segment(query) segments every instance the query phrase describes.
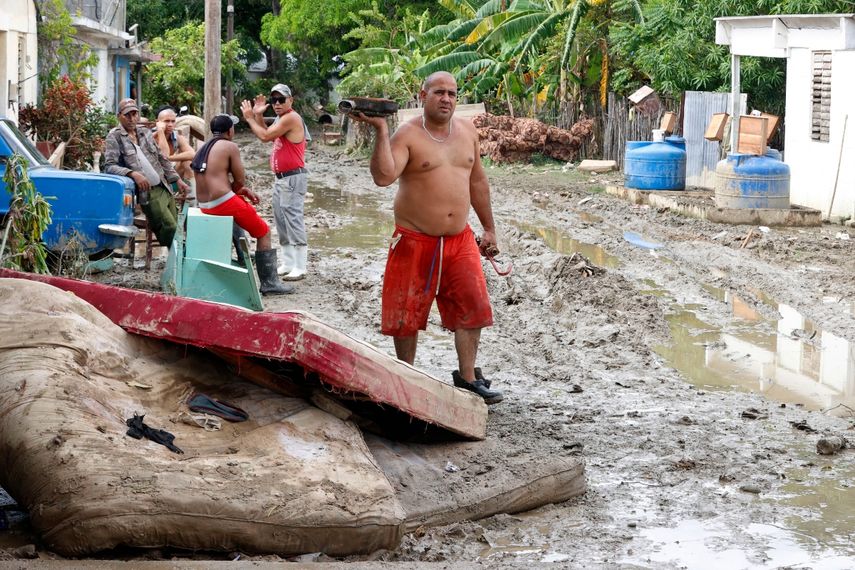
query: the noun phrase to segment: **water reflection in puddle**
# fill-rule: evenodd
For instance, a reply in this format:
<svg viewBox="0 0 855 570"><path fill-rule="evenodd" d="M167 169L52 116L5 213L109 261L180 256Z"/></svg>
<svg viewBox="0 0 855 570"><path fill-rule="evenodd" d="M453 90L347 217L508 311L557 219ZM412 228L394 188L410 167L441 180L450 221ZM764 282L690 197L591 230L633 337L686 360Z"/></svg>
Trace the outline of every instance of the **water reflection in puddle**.
<svg viewBox="0 0 855 570"><path fill-rule="evenodd" d="M385 248L394 229L393 213L391 201L375 194L355 194L339 189L310 184L309 191L312 195L311 200L307 200L305 211L322 224L325 219L324 212L331 214L334 219L328 220L331 227L308 228L312 248L351 248L364 249Z"/></svg>
<svg viewBox="0 0 855 570"><path fill-rule="evenodd" d="M853 545L851 540L852 530L855 526L855 515L852 488L855 484L855 466L850 462L834 458L816 457L810 449L813 465L788 470L786 480L777 491L776 502L804 509L805 516L791 516L785 519L786 526L797 529L819 543L830 547L851 549ZM826 477L818 480L809 470L833 470L834 478Z"/></svg>
<svg viewBox="0 0 855 570"><path fill-rule="evenodd" d="M700 570L740 569L747 568L777 568L807 565L814 570L839 570L852 568L852 559L818 546L814 541L812 548L805 548L800 542L804 538L796 533L765 524L751 524L746 528L734 528L718 519L704 521L692 520L681 521L674 528L643 528L639 530L640 538L653 542L653 548L645 548L642 554L620 560L624 564L647 564L654 563L654 567L667 564L682 567L690 560L689 567ZM749 555L750 546L762 545L762 555L756 558Z"/></svg>
<svg viewBox="0 0 855 570"><path fill-rule="evenodd" d="M577 252L588 258L593 263L601 267L616 268L620 266L620 262L617 257L609 254L600 246L579 241L568 236L559 229L534 225L526 223L514 223L520 230L534 234L543 240L545 244L556 252L569 255Z"/></svg>
<svg viewBox="0 0 855 570"><path fill-rule="evenodd" d="M697 307L675 304L673 313L667 316L674 343L670 346L656 346L656 351L696 386L707 388L735 388L759 392L773 401L804 404L808 409L825 410L835 409L832 413L849 415L848 407L855 408L855 351L849 342L829 332L818 329L793 308L763 296L762 300L778 311L780 318L776 320L765 317L754 307L730 292L707 286L706 290L729 305L735 319L722 328L706 322Z"/></svg>

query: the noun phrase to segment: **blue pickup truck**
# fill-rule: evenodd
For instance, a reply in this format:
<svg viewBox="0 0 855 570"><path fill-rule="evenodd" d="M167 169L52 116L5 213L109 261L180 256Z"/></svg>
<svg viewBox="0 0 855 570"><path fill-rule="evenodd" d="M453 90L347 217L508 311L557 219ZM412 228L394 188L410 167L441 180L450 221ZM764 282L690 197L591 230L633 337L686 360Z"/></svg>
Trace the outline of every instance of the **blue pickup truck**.
<svg viewBox="0 0 855 570"><path fill-rule="evenodd" d="M136 232L133 222L134 212L134 183L130 178L107 174L62 170L52 167L30 140L26 138L10 120L0 117L0 219L8 213L10 196L2 179L6 169L6 160L15 152L24 156L29 165L28 172L38 191L49 200L52 211L52 222L42 237L48 249L58 253L63 251L71 239L76 238L85 253L93 257L101 257L115 249L124 247Z"/></svg>

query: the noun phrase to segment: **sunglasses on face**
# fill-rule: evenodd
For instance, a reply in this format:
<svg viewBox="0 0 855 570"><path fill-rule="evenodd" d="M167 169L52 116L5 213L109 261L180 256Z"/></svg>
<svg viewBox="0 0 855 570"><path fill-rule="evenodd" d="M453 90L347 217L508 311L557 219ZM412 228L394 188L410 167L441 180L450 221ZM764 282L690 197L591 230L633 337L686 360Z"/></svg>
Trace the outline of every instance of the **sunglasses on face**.
<svg viewBox="0 0 855 570"><path fill-rule="evenodd" d="M276 96L269 98L269 102L272 104L285 104L289 98L285 97L274 97Z"/></svg>

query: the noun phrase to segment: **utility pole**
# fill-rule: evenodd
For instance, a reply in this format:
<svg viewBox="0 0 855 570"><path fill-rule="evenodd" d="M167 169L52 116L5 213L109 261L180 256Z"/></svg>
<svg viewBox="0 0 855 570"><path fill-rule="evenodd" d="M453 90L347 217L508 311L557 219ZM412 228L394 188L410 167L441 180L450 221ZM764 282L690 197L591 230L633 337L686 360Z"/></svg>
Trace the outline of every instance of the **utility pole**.
<svg viewBox="0 0 855 570"><path fill-rule="evenodd" d="M227 41L231 41L234 37L234 0L228 0L227 11ZM229 114L233 114L234 101L233 100L234 96L232 82L233 77L229 77L229 82L226 87L226 112Z"/></svg>
<svg viewBox="0 0 855 570"><path fill-rule="evenodd" d="M210 120L222 111L221 90L221 9L220 0L205 0L205 72L204 95L204 116L206 132L209 130Z"/></svg>

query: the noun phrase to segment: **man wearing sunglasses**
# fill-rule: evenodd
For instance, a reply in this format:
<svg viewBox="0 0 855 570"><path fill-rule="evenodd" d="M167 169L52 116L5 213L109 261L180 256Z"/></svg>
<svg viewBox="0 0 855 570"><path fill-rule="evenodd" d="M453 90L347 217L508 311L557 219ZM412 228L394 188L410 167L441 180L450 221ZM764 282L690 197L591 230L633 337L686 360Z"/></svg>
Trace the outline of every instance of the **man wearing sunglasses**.
<svg viewBox="0 0 855 570"><path fill-rule="evenodd" d="M174 183L183 198L190 188L179 176L172 163L160 150L149 129L138 126L139 116L139 109L134 99L124 99L119 102L117 115L120 126L113 128L106 136L105 169L107 173L130 177L135 182L138 202L160 244L166 247L171 246L177 226L177 208L173 188Z"/></svg>
<svg viewBox="0 0 855 570"><path fill-rule="evenodd" d="M257 96L253 103L245 99L241 105L241 112L254 133L261 141L274 143L270 161L271 168L275 176L273 196L274 218L284 259L277 271L287 281L303 279L306 273L307 255L307 239L304 221L304 202L307 189L307 172L305 165L306 134L303 120L293 109L293 99L291 90L287 85L277 84L271 90L269 104L263 95ZM263 114L270 104L276 115L276 121L268 127L264 123Z"/></svg>

